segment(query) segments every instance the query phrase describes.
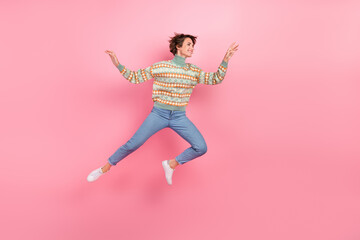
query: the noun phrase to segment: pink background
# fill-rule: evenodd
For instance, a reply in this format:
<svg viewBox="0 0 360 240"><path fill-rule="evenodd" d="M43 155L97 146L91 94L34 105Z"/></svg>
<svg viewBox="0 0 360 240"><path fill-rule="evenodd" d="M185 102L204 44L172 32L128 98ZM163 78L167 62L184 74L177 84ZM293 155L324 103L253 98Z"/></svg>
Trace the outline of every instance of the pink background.
<svg viewBox="0 0 360 240"><path fill-rule="evenodd" d="M360 176L359 172L360 114L359 110L360 98L360 2L355 0L309 1L224 0L220 1L67 1L0 1L1 40L0 45L1 166L0 183L1 191L0 222L2 239L192 239L301 240L306 239L360 240ZM229 61L229 68L224 82L216 86L197 85L187 108L187 115L205 136L209 151L203 156L175 170L172 187L166 184L161 165L162 160L173 158L190 145L169 129L162 130L96 182L88 183L85 179L90 172L106 163L108 157L132 136L151 110L152 80L141 85L129 84L113 65L105 50L113 50L122 64L135 71L159 61L172 59L167 42L174 32L193 34L199 37L193 57L186 60L208 71L216 71L228 47L236 40L240 48Z"/></svg>

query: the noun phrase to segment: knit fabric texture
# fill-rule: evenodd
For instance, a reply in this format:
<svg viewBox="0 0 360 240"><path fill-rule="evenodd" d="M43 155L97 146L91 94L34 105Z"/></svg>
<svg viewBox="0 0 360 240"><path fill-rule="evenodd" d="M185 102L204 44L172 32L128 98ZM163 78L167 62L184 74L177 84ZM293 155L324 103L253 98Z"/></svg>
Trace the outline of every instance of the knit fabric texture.
<svg viewBox="0 0 360 240"><path fill-rule="evenodd" d="M117 67L122 75L131 83L136 84L142 83L150 79L154 79L153 84L152 100L154 101L154 106L170 110L176 110L185 111L186 107L189 103L190 97L194 88L197 84L202 84L213 85L220 84L224 79L229 64L223 60L218 68L217 72L204 72L202 69L195 65L190 63L185 63L185 58L175 54L174 58L171 60L160 61L146 68L142 68L136 71L132 71L123 65L119 64Z"/></svg>

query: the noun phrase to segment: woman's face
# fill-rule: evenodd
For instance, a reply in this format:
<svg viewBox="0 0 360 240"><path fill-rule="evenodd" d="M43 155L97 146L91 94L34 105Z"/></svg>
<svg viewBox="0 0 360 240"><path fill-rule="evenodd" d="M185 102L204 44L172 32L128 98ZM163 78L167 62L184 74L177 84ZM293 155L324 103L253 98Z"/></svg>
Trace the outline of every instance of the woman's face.
<svg viewBox="0 0 360 240"><path fill-rule="evenodd" d="M194 50L194 46L192 41L191 38L185 38L185 39L181 48L177 47L178 51L178 55L184 57L191 57Z"/></svg>

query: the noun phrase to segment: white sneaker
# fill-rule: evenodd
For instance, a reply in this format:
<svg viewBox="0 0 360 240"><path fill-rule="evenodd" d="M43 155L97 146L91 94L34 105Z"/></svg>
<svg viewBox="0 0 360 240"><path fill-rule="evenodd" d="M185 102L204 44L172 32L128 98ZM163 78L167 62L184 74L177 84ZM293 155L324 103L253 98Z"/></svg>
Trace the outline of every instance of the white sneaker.
<svg viewBox="0 0 360 240"><path fill-rule="evenodd" d="M169 160L164 160L166 161L162 161L162 165L164 169L165 173L165 176L168 184L171 185L172 183L172 176L174 171L175 170L171 168L169 164Z"/></svg>
<svg viewBox="0 0 360 240"><path fill-rule="evenodd" d="M92 182L98 179L103 173L101 167L93 171L88 175L87 180L88 182Z"/></svg>

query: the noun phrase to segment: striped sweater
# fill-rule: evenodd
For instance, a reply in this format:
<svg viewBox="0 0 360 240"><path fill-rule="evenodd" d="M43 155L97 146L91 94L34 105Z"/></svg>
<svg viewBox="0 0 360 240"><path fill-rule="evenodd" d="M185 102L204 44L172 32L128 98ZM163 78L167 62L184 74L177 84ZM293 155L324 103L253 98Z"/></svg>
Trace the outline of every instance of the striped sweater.
<svg viewBox="0 0 360 240"><path fill-rule="evenodd" d="M154 79L153 86L152 99L154 102L154 106L170 110L176 110L185 111L186 107L188 104L190 97L195 86L200 83L201 84L213 85L221 83L223 80L227 71L228 63L223 60L218 68L217 72L205 72L200 68L193 64L189 63L185 63L185 58L175 54L174 58L171 60L160 61L148 67L133 71L120 64L117 67L122 75L130 82L136 84L142 83L153 78Z"/></svg>

